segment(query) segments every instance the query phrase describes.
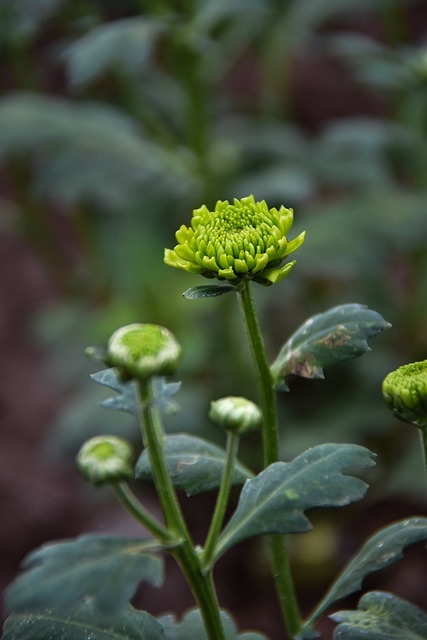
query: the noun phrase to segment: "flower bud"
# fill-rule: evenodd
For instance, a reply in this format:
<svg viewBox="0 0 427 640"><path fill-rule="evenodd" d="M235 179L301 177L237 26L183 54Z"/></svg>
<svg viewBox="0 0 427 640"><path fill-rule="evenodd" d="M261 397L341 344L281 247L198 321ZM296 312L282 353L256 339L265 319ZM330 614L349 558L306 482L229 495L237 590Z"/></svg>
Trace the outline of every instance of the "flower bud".
<svg viewBox="0 0 427 640"><path fill-rule="evenodd" d="M153 376L169 375L175 372L182 350L171 332L167 329L158 325L150 324L130 324L119 329L112 334L108 344L106 361L108 365L117 368L123 379L139 378L147 379Z"/></svg>
<svg viewBox="0 0 427 640"><path fill-rule="evenodd" d="M229 396L212 402L209 415L212 420L227 431L235 433L240 436L244 435L249 431L255 429L260 426L263 417L260 409L256 404L242 397L237 397Z"/></svg>
<svg viewBox="0 0 427 640"><path fill-rule="evenodd" d="M132 463L133 452L131 445L126 441L114 436L98 436L92 438L84 443L78 453L76 461L78 467L85 479L96 485L115 483L132 479L134 475L134 471Z"/></svg>
<svg viewBox="0 0 427 640"><path fill-rule="evenodd" d="M383 394L387 404L395 416L401 420L412 424L420 428L427 427L427 360L419 362L413 363L402 366L388 375L383 382Z"/></svg>

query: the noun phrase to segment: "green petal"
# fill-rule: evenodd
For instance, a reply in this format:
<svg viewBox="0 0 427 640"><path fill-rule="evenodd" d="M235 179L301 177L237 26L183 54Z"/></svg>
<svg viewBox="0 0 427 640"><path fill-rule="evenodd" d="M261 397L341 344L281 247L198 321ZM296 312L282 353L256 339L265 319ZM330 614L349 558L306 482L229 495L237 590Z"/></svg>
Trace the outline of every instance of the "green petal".
<svg viewBox="0 0 427 640"><path fill-rule="evenodd" d="M261 277L267 280L271 283L274 284L286 277L293 267L296 261L291 261L293 262L288 263L281 268L277 268L267 269L262 272Z"/></svg>
<svg viewBox="0 0 427 640"><path fill-rule="evenodd" d="M219 269L218 274L218 276L224 278L228 280L233 280L237 279L237 277L232 268L232 267L227 268L229 269Z"/></svg>
<svg viewBox="0 0 427 640"><path fill-rule="evenodd" d="M287 256L288 255L298 249L303 243L305 239L306 232L304 231L296 238L288 243L286 251L283 257Z"/></svg>
<svg viewBox="0 0 427 640"><path fill-rule="evenodd" d="M211 256L213 257L204 256L202 259L202 263L205 269L208 270L213 271L217 271L219 270L219 266L216 262L215 257Z"/></svg>
<svg viewBox="0 0 427 640"><path fill-rule="evenodd" d="M248 272L248 266L245 260L236 259L234 262L234 266L236 273L239 273L244 274Z"/></svg>
<svg viewBox="0 0 427 640"><path fill-rule="evenodd" d="M174 249L175 254L181 258L188 261L193 262L195 262L195 255L194 251L191 250L187 244L183 244L185 245L177 245Z"/></svg>
<svg viewBox="0 0 427 640"><path fill-rule="evenodd" d="M257 273L263 270L267 265L269 261L269 257L267 253L263 253L265 254L257 255L255 258L256 262L256 266L252 271L253 273Z"/></svg>
<svg viewBox="0 0 427 640"><path fill-rule="evenodd" d="M175 234L176 238L180 244L184 244L190 241L194 234L193 230L188 228L184 225L181 225L180 229Z"/></svg>

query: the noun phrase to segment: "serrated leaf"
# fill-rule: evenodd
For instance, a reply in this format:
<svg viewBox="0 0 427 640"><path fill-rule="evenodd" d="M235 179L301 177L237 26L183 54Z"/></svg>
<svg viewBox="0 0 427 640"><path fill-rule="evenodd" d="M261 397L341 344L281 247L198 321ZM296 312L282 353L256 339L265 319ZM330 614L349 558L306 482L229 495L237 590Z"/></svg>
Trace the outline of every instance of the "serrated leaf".
<svg viewBox="0 0 427 640"><path fill-rule="evenodd" d="M346 304L331 308L327 311L309 318L290 338L282 348L271 368L273 376L276 381L291 374L314 379L324 378L323 368L327 366L358 357L370 349L367 341L391 325L383 319L380 314L360 304Z"/></svg>
<svg viewBox="0 0 427 640"><path fill-rule="evenodd" d="M204 439L186 434L165 436L164 445L164 452L169 473L175 487L185 490L189 496L215 489L219 487L226 459L225 451L216 445ZM136 465L135 478L152 481L152 473L147 450L144 450ZM242 464L236 463L232 480L233 484L242 484L249 478L253 477L253 473Z"/></svg>
<svg viewBox="0 0 427 640"><path fill-rule="evenodd" d="M163 559L153 553L153 543L137 539L103 536L83 536L75 540L45 545L28 555L23 564L26 572L17 578L7 592L6 599L7 610L14 613L23 613L52 608L55 604L55 610L62 609L66 611L81 599L88 597L92 599L96 608L102 612L111 614L124 606L133 595L139 583L145 581L160 587L163 580Z"/></svg>
<svg viewBox="0 0 427 640"><path fill-rule="evenodd" d="M334 640L427 640L427 614L416 606L390 593L378 592L369 592L363 596L359 602L357 611L341 611L330 616L333 620L340 623L333 635Z"/></svg>
<svg viewBox="0 0 427 640"><path fill-rule="evenodd" d="M104 400L100 403L104 408L121 411L129 413L138 419L139 415L139 402L135 385L133 381L122 381L114 368L110 368L91 374L91 379L97 383L107 387L115 391L118 395ZM156 377L154 380L154 401L158 408L166 413L177 411L178 405L172 398L180 390L181 382L168 383L163 377Z"/></svg>
<svg viewBox="0 0 427 640"><path fill-rule="evenodd" d="M374 454L367 449L358 445L338 444L326 444L309 449L289 463L279 462L272 464L254 479L247 480L244 486L235 512L219 538L216 559L230 547L247 538L263 534L279 533L286 534L310 531L311 524L303 511L316 507L334 507L343 506L360 499L366 494L367 484L360 479L341 473L347 469L372 466Z"/></svg>
<svg viewBox="0 0 427 640"><path fill-rule="evenodd" d="M368 539L356 555L343 570L313 613L307 621L307 625L316 620L330 607L332 603L347 596L361 588L363 580L367 575L380 570L392 564L397 560L403 557L403 548L422 540L427 540L427 518L415 517L394 523L377 532Z"/></svg>
<svg viewBox="0 0 427 640"><path fill-rule="evenodd" d="M171 614L157 619L165 631L167 640L189 640L190 637L194 640L208 640L201 614L197 608L186 613L179 623ZM266 640L265 636L261 634L253 632L249 632L241 634L237 632L236 626L228 613L221 611L220 614L224 629L225 640Z"/></svg>
<svg viewBox="0 0 427 640"><path fill-rule="evenodd" d="M157 39L167 26L163 20L146 17L132 17L101 25L93 29L76 41L64 52L63 57L66 62L70 82L75 85L84 85L96 79L111 67L119 65L134 73L138 73L150 58Z"/></svg>
<svg viewBox="0 0 427 640"><path fill-rule="evenodd" d="M106 617L102 617L94 608L91 599L79 604L66 615L55 611L53 607L33 613L13 614L5 621L3 640L125 640L167 640L160 624L147 612L139 611L129 606Z"/></svg>
<svg viewBox="0 0 427 640"><path fill-rule="evenodd" d="M229 285L202 285L189 288L182 295L187 299L197 299L202 298L217 297L226 293L237 290L233 286Z"/></svg>

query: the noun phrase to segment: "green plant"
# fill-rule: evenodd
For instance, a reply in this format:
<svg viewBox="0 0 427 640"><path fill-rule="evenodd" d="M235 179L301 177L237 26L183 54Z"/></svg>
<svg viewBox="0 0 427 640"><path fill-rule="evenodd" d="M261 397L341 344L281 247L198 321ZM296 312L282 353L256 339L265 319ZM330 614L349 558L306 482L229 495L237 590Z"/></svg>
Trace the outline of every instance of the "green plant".
<svg viewBox="0 0 427 640"><path fill-rule="evenodd" d="M255 536L268 536L272 570L287 637L303 640L316 637L316 622L339 600L361 588L364 578L400 558L404 548L427 537L427 517L414 517L392 523L371 536L341 572L310 615L303 619L294 586L285 535L308 532L312 525L305 512L316 507L343 507L364 497L368 484L353 473L356 468L370 468L374 463L374 453L356 444L323 444L312 447L288 462L281 461L279 431L276 392L286 390L289 376L321 379L327 366L361 356L369 349L368 340L390 326L378 313L358 304L345 304L309 318L285 343L271 365L268 361L254 303L252 288L254 282L269 287L286 275L293 263L280 267L282 260L302 245L304 234L291 241L286 237L293 220L292 210L270 208L252 197L218 203L212 212L205 206L193 212L192 227L182 227L177 233L178 246L165 252L165 261L172 266L221 281L191 288L183 294L190 299L237 295L241 308L258 385L260 407L242 397L228 396L212 402L210 416L226 435L225 450L198 436L186 434L166 435L161 417L173 404L180 385L166 380L177 368L182 350L169 330L154 324L131 324L114 332L105 351L92 348L89 353L109 366L92 377L116 393L104 406L133 414L140 426L143 449L134 466L136 479L154 482L164 521L155 518L130 489L132 449L128 442L113 436L98 437L85 442L76 460L84 476L96 485L109 484L126 509L146 528L152 538L122 538L110 536L88 536L42 547L27 558L24 573L10 586L6 601L9 614L4 630L3 640L46 640L49 636L70 640L94 639L165 640L192 638L196 640L262 640L260 632L239 633L230 615L220 609L213 577L214 564L229 550L242 541ZM363 595L357 611L338 611L331 616L336 621L335 640L427 638L427 614L390 593L372 592ZM181 567L198 606L178 621L171 616L155 617L128 604L140 582L163 583L163 553L171 554ZM176 489L183 489L189 496L215 489L219 491L204 546L195 545L177 497ZM258 474L237 461L240 438L261 425L263 464ZM225 516L232 485L243 485L236 508L226 523ZM417 388L417 403L425 414L425 374Z"/></svg>

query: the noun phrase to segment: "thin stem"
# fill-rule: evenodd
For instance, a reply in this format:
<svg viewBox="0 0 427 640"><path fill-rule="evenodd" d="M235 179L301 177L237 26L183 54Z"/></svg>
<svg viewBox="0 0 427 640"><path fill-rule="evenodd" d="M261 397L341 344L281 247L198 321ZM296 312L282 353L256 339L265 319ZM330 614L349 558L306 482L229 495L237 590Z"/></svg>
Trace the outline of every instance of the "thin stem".
<svg viewBox="0 0 427 640"><path fill-rule="evenodd" d="M421 441L423 458L424 468L427 475L427 439L426 434L424 429L420 429L420 437Z"/></svg>
<svg viewBox="0 0 427 640"><path fill-rule="evenodd" d="M163 448L164 434L160 418L159 411L154 402L154 394L152 381L138 380L138 386L140 401L141 426L144 443L147 449L155 485L166 523L171 536L182 539L182 543L170 551L181 567L202 614L208 640L226 640L220 616L218 601L211 576L203 574L200 559L195 549L184 519L168 470Z"/></svg>
<svg viewBox="0 0 427 640"><path fill-rule="evenodd" d="M158 539L164 543L170 543L174 541L167 529L154 519L139 501L126 483L124 482L113 486L114 491L119 500L123 505L133 516L140 523Z"/></svg>
<svg viewBox="0 0 427 640"><path fill-rule="evenodd" d="M228 433L226 447L226 462L223 473L213 516L207 537L206 542L202 556L202 563L208 568L210 568L214 553L219 533L222 526L232 483L232 479L234 467L237 456L239 444L239 436L235 433Z"/></svg>
<svg viewBox="0 0 427 640"><path fill-rule="evenodd" d="M260 403L264 418L263 435L264 461L265 467L279 460L279 435L276 396L274 385L256 312L250 282L246 281L238 290L246 328L256 369L260 396ZM290 637L295 637L302 628L302 620L296 597L285 539L277 535L270 535L269 540L275 583L283 618Z"/></svg>

